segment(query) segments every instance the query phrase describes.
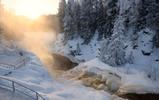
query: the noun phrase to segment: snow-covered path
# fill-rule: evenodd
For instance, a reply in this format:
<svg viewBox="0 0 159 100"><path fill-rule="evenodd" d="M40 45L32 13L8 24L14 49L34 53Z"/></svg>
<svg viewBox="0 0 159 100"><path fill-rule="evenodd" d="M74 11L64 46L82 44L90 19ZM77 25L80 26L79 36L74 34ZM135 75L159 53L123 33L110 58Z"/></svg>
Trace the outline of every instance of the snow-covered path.
<svg viewBox="0 0 159 100"><path fill-rule="evenodd" d="M24 95L20 93L15 92L15 93L9 90L4 88L0 88L0 100L33 100L31 98Z"/></svg>

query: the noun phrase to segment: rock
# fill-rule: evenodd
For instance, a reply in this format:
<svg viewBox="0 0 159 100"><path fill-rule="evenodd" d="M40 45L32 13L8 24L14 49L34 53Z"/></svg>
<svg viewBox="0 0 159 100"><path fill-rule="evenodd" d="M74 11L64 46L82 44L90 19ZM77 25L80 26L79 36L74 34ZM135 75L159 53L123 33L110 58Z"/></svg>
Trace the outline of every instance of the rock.
<svg viewBox="0 0 159 100"><path fill-rule="evenodd" d="M159 62L159 59L154 60L157 62Z"/></svg>
<svg viewBox="0 0 159 100"><path fill-rule="evenodd" d="M91 85L92 87L92 82L91 78L84 78L82 79L83 85L90 87Z"/></svg>
<svg viewBox="0 0 159 100"><path fill-rule="evenodd" d="M152 52L147 52L143 50L142 49L142 54L146 56L150 56Z"/></svg>
<svg viewBox="0 0 159 100"><path fill-rule="evenodd" d="M90 86L96 89L98 89L98 87L99 85L95 83L92 83L92 86Z"/></svg>
<svg viewBox="0 0 159 100"><path fill-rule="evenodd" d="M102 77L101 81L106 82L107 81L107 77L106 76L102 76Z"/></svg>
<svg viewBox="0 0 159 100"><path fill-rule="evenodd" d="M107 86L105 86L104 89L104 91L108 92L108 90L109 90Z"/></svg>
<svg viewBox="0 0 159 100"><path fill-rule="evenodd" d="M74 62L73 62L68 58L59 54L52 54L53 59L52 63L53 61L53 67L57 68L55 69L64 70L68 70L73 68L79 64Z"/></svg>
<svg viewBox="0 0 159 100"><path fill-rule="evenodd" d="M103 84L99 84L101 85L98 85L97 89L100 90L104 90L106 86Z"/></svg>
<svg viewBox="0 0 159 100"><path fill-rule="evenodd" d="M98 85L104 82L100 81L102 80L100 79L96 77L95 77L93 81L93 83L94 83Z"/></svg>
<svg viewBox="0 0 159 100"><path fill-rule="evenodd" d="M96 77L99 79L102 79L102 75L98 74L97 75Z"/></svg>
<svg viewBox="0 0 159 100"><path fill-rule="evenodd" d="M92 72L88 72L86 71L84 75L84 76L89 77L97 77L96 73Z"/></svg>
<svg viewBox="0 0 159 100"><path fill-rule="evenodd" d="M113 78L109 79L106 81L106 84L109 90L113 92L119 91L117 90L119 89L121 84L119 79Z"/></svg>

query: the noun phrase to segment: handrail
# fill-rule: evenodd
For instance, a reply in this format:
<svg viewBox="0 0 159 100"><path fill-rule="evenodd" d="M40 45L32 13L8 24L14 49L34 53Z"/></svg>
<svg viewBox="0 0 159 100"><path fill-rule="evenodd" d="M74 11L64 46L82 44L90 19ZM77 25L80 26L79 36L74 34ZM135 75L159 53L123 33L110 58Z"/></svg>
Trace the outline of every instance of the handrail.
<svg viewBox="0 0 159 100"><path fill-rule="evenodd" d="M11 86L4 85L7 86L5 87L12 88L13 92L19 91L24 94L24 95L29 96L28 94L24 93L23 92L23 91L18 90L16 87L16 85L23 87L23 88L28 90L35 94L35 97L33 97L37 100L45 100L39 93L21 84L15 81L2 76L0 76L0 80L3 79L1 80L6 80L6 81L11 83Z"/></svg>
<svg viewBox="0 0 159 100"><path fill-rule="evenodd" d="M20 65L19 64L23 65L24 64L25 66L26 62L26 58L23 58L23 59L20 63L15 65L16 64L13 64L1 63L0 64L0 67L4 68L2 67L4 66L1 66L2 65L6 66L4 67L10 69L14 69L14 70L18 68ZM6 67L7 66L9 67Z"/></svg>

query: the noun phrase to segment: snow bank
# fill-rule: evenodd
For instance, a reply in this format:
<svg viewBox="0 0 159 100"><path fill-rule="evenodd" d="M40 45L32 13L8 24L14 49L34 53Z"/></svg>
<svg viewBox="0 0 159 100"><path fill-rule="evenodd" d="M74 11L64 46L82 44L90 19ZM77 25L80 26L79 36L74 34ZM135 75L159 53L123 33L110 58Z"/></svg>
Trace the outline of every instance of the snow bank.
<svg viewBox="0 0 159 100"><path fill-rule="evenodd" d="M75 60L76 58L77 62L78 60L81 61L88 61L98 56L99 56L99 55L100 43L101 45L100 41L97 41L98 35L97 37L97 33L88 45L82 44L84 40L80 38L76 38L72 40L67 40L69 41L65 44L63 43L64 39L63 34L59 34L57 37L56 41L54 41L52 50L53 52L62 54L70 58L73 56ZM79 54L75 55L77 54L74 54L74 50L75 52L78 48L78 44L80 49L80 50Z"/></svg>
<svg viewBox="0 0 159 100"><path fill-rule="evenodd" d="M23 67L14 71L13 71L11 75L9 75L10 79L12 79L21 83L23 83L27 86L43 95L43 96L49 100L89 100L87 99L96 100L119 100L119 98L115 96L111 96L111 95L103 91L98 91L94 89L85 87L78 82L69 81L63 80L63 82L59 82L55 80L55 78L50 76L45 68L41 63L39 59L35 56L31 54L28 54L31 60Z"/></svg>
<svg viewBox="0 0 159 100"><path fill-rule="evenodd" d="M93 60L80 64L80 65L66 73L65 75L68 76L72 74L74 75L71 75L77 77L82 73L93 73L97 75L98 76L102 76L102 79L106 78L106 83L111 80L111 81L116 82L115 80L120 79L120 83L121 83L119 87L120 87L118 91L116 91L120 94L131 93L137 93L141 94L150 93L159 93L159 81L154 81L147 77L144 71L140 71L132 69L122 68L124 67L116 67L118 68L112 67L103 63L98 59L93 59ZM112 80L112 76L113 78L114 80ZM128 72L129 69L129 73Z"/></svg>

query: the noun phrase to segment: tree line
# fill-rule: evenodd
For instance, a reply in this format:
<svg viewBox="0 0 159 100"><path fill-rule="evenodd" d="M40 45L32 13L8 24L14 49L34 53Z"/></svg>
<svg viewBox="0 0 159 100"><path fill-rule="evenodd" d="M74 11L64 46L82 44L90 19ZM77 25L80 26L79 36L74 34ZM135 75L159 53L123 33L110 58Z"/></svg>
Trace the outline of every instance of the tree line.
<svg viewBox="0 0 159 100"><path fill-rule="evenodd" d="M59 12L58 14L60 22L60 26L61 32L64 32L66 40L71 39L75 36L79 36L83 38L85 40L84 43L89 43L91 39L94 35L96 33L98 33L98 38L99 40L111 37L114 32L115 22L120 16L124 16L124 20L123 24L125 29L124 30L125 34L129 28L133 26L134 28L134 33L132 34L135 34L142 29L148 27L155 30L156 34L154 38L154 45L159 48L159 1L157 0L139 0L139 4L132 3L132 6L123 13L119 13L121 12L121 10L118 3L122 1L123 0L69 0L66 2L65 0L61 0L59 6ZM135 11L133 16L132 10L136 10ZM133 0L132 0L132 1L136 2Z"/></svg>

